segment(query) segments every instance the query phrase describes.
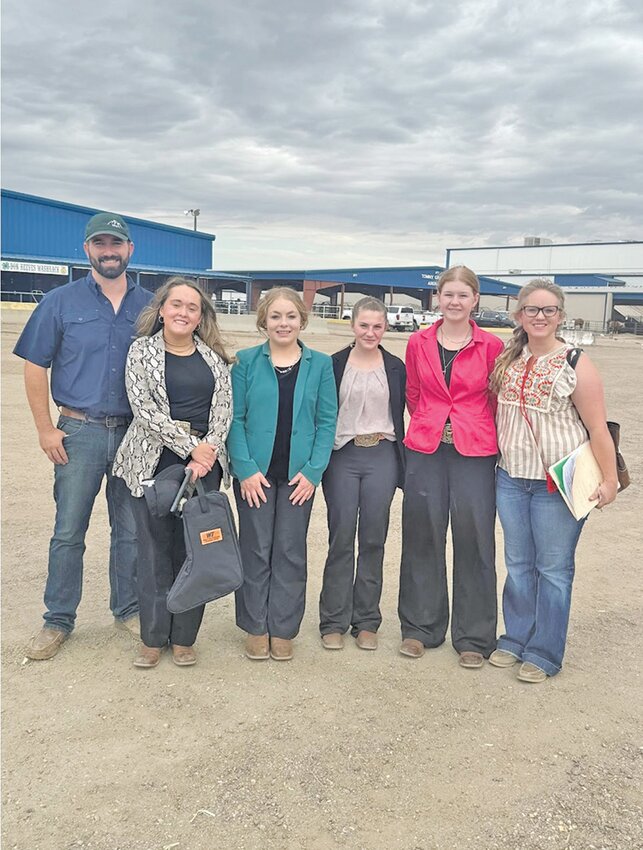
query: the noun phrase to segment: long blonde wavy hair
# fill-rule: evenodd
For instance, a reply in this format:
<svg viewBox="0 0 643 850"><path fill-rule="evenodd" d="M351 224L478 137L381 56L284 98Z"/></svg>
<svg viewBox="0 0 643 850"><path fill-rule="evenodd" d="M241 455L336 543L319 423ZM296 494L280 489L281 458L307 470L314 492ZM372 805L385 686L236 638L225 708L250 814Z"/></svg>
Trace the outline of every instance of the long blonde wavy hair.
<svg viewBox="0 0 643 850"><path fill-rule="evenodd" d="M494 369L490 378L490 387L493 392L498 393L500 389L504 375L508 367L517 359L528 342L528 335L520 324L514 330L512 336L504 350L496 360ZM553 294L558 301L561 310L558 315L559 321L563 320L565 315L564 311L565 301L563 290L551 280L544 278L537 278L532 280L522 288L518 296L516 308L511 315L517 322L522 309L530 294L539 290L547 291ZM557 334L557 338L563 341Z"/></svg>
<svg viewBox="0 0 643 850"><path fill-rule="evenodd" d="M151 336L158 332L163 326L160 320L160 310L167 300L172 289L178 286L188 286L199 294L201 302L201 316L199 324L194 333L227 364L233 363L234 358L226 352L211 299L198 283L193 280L179 276L175 276L167 280L165 284L157 290L151 303L144 308L137 323L137 329L140 336Z"/></svg>

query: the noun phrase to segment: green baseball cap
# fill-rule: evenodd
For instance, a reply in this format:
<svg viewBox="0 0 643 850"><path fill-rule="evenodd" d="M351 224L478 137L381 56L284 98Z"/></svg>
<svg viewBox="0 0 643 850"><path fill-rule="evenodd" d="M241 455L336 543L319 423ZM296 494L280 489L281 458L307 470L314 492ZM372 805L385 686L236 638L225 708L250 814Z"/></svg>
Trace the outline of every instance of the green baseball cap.
<svg viewBox="0 0 643 850"><path fill-rule="evenodd" d="M129 241L130 237L127 224L121 216L116 214L104 212L94 215L89 221L86 226L85 235L85 242L98 235L110 235L119 238L124 241Z"/></svg>

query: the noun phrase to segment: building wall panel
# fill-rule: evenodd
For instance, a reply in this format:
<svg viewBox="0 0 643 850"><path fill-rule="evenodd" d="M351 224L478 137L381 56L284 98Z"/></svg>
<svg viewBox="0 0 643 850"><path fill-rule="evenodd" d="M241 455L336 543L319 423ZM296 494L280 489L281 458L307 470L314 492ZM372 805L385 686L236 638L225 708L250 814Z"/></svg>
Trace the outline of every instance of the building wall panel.
<svg viewBox="0 0 643 850"><path fill-rule="evenodd" d="M85 257L83 249L84 231L87 221L97 210L3 190L2 195L2 256L24 256L63 260L68 262ZM130 228L130 234L135 246L135 258L139 264L182 269L212 269L212 245L214 236L124 216Z"/></svg>

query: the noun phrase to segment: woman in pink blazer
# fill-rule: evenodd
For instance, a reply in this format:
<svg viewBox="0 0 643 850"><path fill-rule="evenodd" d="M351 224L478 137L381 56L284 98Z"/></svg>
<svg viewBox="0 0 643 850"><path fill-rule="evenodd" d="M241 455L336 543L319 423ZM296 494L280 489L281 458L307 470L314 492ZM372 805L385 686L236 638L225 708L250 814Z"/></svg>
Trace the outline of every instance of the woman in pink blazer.
<svg viewBox="0 0 643 850"><path fill-rule="evenodd" d="M461 666L477 669L495 648L497 612L494 533L495 517L495 472L497 445L494 419L495 401L489 390L489 376L504 345L499 338L480 329L469 317L479 301L479 281L473 272L462 265L443 272L438 283L438 306L444 318L429 328L411 336L406 353L407 383L407 404L411 418L405 441L407 462L403 506L403 540L398 611L402 630L401 654L414 658L422 657L425 649L443 644L450 618L446 571L446 534L450 521L453 546L453 597L450 635Z"/></svg>

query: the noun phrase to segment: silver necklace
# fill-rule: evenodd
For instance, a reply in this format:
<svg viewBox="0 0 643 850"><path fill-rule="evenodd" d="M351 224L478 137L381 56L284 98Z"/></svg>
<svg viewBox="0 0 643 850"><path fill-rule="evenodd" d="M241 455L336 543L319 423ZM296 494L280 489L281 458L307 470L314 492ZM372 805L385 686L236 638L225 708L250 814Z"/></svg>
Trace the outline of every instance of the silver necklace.
<svg viewBox="0 0 643 850"><path fill-rule="evenodd" d="M294 367L298 364L301 358L301 354L295 362L285 367L279 367L273 364L273 367L278 374L285 375L292 371Z"/></svg>
<svg viewBox="0 0 643 850"><path fill-rule="evenodd" d="M445 349L443 345L439 345L439 350L442 369L443 375L446 379L446 374L449 367L451 366L458 355L468 344L469 340L465 340L455 352L451 358L447 361L445 353Z"/></svg>
<svg viewBox="0 0 643 850"><path fill-rule="evenodd" d="M445 350L443 346L440 346L440 356L442 368L443 376L447 377L446 376L447 371L454 361L459 353L461 349L456 350L452 357L446 362Z"/></svg>
<svg viewBox="0 0 643 850"><path fill-rule="evenodd" d="M464 339L459 340L455 340L451 338L444 332L443 328L440 328L440 333L443 340L445 339L449 341L458 345L462 346L470 340L471 334L470 329Z"/></svg>

